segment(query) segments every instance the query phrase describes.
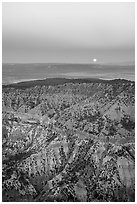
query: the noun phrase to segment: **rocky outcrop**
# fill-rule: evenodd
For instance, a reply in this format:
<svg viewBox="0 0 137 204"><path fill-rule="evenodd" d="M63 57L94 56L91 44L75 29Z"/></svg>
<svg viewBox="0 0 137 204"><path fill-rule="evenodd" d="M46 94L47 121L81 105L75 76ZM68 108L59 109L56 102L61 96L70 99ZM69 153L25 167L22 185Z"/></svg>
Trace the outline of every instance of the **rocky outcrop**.
<svg viewBox="0 0 137 204"><path fill-rule="evenodd" d="M38 202L55 201L74 201L78 202L113 201L134 201L135 185L135 164L134 131L135 127L134 108L134 86L133 82L125 81L118 81L119 85L114 83L93 83L69 84L45 87L45 86L21 90L17 89L3 89L3 136L2 141L3 149L3 201L34 201Z"/></svg>

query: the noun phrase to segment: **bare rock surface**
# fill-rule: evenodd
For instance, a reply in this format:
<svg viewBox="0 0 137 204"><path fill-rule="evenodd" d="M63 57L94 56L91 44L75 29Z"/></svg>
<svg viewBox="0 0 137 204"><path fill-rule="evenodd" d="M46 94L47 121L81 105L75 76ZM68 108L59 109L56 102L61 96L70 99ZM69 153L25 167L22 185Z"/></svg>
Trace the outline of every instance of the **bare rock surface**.
<svg viewBox="0 0 137 204"><path fill-rule="evenodd" d="M50 85L46 86L42 85L24 89L14 88L3 88L3 112L2 135L3 171L3 185L2 189L3 193L3 201L20 201L34 201L38 202L59 201L85 202L122 201L134 201L135 187L135 105L135 93L134 95L135 86L134 82L123 80L99 82L94 80L92 83L68 83L54 86Z"/></svg>

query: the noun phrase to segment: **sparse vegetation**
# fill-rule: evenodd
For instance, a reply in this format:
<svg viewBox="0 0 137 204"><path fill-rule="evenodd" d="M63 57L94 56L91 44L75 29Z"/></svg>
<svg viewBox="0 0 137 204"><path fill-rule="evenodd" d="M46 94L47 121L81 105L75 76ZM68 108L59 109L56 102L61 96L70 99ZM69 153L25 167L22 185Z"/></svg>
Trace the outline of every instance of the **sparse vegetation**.
<svg viewBox="0 0 137 204"><path fill-rule="evenodd" d="M48 202L52 201L63 202L97 202L109 202L134 201L135 185L134 171L135 167L134 142L135 136L135 122L133 113L135 100L134 95L135 83L125 80L116 80L108 81L88 79L50 79L32 82L26 82L7 86L3 86L3 125L2 129L3 177L2 186L3 201L10 202L32 201L39 202Z"/></svg>

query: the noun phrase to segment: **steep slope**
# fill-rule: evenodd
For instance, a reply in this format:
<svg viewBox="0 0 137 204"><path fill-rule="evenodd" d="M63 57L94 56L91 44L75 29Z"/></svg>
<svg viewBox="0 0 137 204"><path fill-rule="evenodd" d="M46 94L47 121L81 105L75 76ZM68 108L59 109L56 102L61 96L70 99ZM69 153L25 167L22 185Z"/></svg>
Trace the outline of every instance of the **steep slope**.
<svg viewBox="0 0 137 204"><path fill-rule="evenodd" d="M3 90L3 136L2 140L3 150L3 201L37 201L41 202L48 201L92 201L134 201L135 181L135 149L134 145L135 135L134 100L134 82L118 80L117 83L100 83L96 82L79 84L73 83L55 86L38 86L23 90L7 88Z"/></svg>

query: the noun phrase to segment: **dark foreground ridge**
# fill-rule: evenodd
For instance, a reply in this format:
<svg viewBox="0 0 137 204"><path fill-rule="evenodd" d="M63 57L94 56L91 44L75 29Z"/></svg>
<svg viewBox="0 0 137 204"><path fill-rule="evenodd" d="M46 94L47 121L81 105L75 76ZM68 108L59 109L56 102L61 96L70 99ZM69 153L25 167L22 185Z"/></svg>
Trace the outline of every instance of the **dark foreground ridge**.
<svg viewBox="0 0 137 204"><path fill-rule="evenodd" d="M123 83L127 81L127 82L130 80L122 79L106 80L94 78L86 78L76 79L60 78L46 78L48 79L36 80L27 81L16 83L5 85L1 86L4 88L12 88L21 89L30 88L36 86L43 86L43 85L47 86L51 85L54 86L63 84L68 83L94 83L92 82L97 83L107 83L111 84L119 82L123 82Z"/></svg>
<svg viewBox="0 0 137 204"><path fill-rule="evenodd" d="M2 200L6 202L84 202L126 202L135 201L135 83L124 79L107 80L93 79L81 79L49 78L49 79L25 82L3 86L2 105L2 160L3 164L2 191Z"/></svg>

